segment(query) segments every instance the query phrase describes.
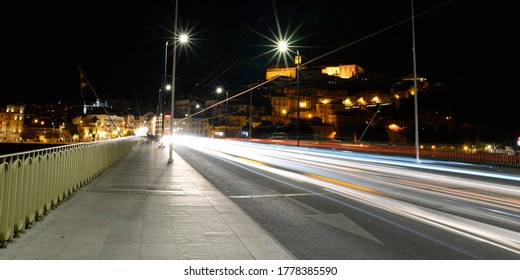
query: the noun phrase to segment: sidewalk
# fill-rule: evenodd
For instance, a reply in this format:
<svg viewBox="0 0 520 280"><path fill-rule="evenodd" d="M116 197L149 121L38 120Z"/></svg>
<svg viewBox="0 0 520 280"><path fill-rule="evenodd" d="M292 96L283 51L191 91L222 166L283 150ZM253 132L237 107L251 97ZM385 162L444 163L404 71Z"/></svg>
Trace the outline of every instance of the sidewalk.
<svg viewBox="0 0 520 280"><path fill-rule="evenodd" d="M168 165L169 148L158 148L156 143L147 142L139 146L85 186L73 194L64 202L10 243L4 249L0 249L0 260L32 260L36 259L57 260L135 260L139 259L158 260L290 260L294 258L239 208L215 188L174 152L173 156L174 162Z"/></svg>

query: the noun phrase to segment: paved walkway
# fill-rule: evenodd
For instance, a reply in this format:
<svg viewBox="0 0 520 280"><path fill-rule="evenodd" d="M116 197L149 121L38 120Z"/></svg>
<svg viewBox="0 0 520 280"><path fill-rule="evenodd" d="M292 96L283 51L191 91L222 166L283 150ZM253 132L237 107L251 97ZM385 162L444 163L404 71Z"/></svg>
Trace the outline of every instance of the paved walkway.
<svg viewBox="0 0 520 280"><path fill-rule="evenodd" d="M188 164L174 152L173 156L174 162L168 164L169 148L160 148L154 143L147 142L139 146L99 176L73 194L64 202L12 242L7 244L7 248L0 249L0 259L9 260L21 259L26 260L38 259L57 260L95 260L100 259L133 260L137 259L164 260L178 259L187 260L289 260L295 258L282 247L230 200L217 190Z"/></svg>

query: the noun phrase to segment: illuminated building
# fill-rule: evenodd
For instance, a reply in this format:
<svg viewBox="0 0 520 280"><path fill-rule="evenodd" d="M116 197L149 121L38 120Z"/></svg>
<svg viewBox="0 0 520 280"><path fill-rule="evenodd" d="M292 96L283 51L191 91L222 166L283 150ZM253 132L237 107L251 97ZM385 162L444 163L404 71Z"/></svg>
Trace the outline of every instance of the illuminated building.
<svg viewBox="0 0 520 280"><path fill-rule="evenodd" d="M11 142L18 141L21 133L23 129L23 123L25 111L25 105L9 105L5 108L0 108L0 142Z"/></svg>
<svg viewBox="0 0 520 280"><path fill-rule="evenodd" d="M343 79L348 79L364 73L364 69L359 66L355 64L348 64L350 65L328 66L322 68L322 74L325 74L331 76L336 76Z"/></svg>

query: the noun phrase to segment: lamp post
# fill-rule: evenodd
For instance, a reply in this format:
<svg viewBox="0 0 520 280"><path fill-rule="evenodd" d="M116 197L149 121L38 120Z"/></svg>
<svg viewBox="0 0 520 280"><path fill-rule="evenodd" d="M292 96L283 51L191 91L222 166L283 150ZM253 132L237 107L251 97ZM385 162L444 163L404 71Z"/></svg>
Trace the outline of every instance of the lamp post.
<svg viewBox="0 0 520 280"><path fill-rule="evenodd" d="M164 64L164 72L163 76L162 87L159 91L159 103L160 101L159 108L159 113L161 128L161 135L159 147L164 147L162 139L164 136L164 119L163 104L164 106L163 96L165 91L170 91L171 87L167 82L167 62L168 50L168 46L171 40L167 40L165 43Z"/></svg>
<svg viewBox="0 0 520 280"><path fill-rule="evenodd" d="M163 87L165 87L167 83L167 60L168 50L168 46L171 40L167 40L165 44L164 64L163 84Z"/></svg>
<svg viewBox="0 0 520 280"><path fill-rule="evenodd" d="M172 71L171 95L170 116L171 114L170 125L170 133L169 154L168 163L173 163L173 133L174 129L175 97L175 91L176 69L176 65L177 39L181 43L187 43L188 39L187 35L180 35L179 37L174 39L173 48ZM174 30L174 35L177 36L177 24L178 4L178 0L175 0L175 7Z"/></svg>
<svg viewBox="0 0 520 280"><path fill-rule="evenodd" d="M296 65L296 69L297 91L297 112L296 133L296 146L299 146L299 142L300 118L300 85L299 87L300 81L299 83L300 77L300 71L301 57L298 50L296 50L296 55L294 61ZM282 41L278 42L278 50L281 52L287 52L288 48L288 43L285 41Z"/></svg>
<svg viewBox="0 0 520 280"><path fill-rule="evenodd" d="M226 138L228 135L228 93L226 90L226 121L225 136Z"/></svg>
<svg viewBox="0 0 520 280"><path fill-rule="evenodd" d="M415 42L415 34L414 13L413 0L411 0L412 20L412 44L413 60L414 82L414 104L415 126L415 141L416 159L416 163L420 163L419 152L419 136L418 113L418 103L417 80L416 65Z"/></svg>
<svg viewBox="0 0 520 280"><path fill-rule="evenodd" d="M227 137L228 131L228 93L226 90L226 98L225 117L225 124L226 126L225 131L225 135L223 136ZM222 87L218 87L216 91L218 95L219 94L222 94L223 90L223 88Z"/></svg>
<svg viewBox="0 0 520 280"><path fill-rule="evenodd" d="M299 83L300 77L300 71L301 57L298 50L296 50L297 55L295 58L296 69L297 87L297 123L296 130L297 128L296 137L296 146L299 146L299 140L300 120L300 91L299 87L300 81Z"/></svg>
<svg viewBox="0 0 520 280"><path fill-rule="evenodd" d="M164 89L160 88L158 92L158 98L157 115L157 119L156 130L159 130L162 126L162 90ZM162 146L162 132L159 139L161 139L159 143L159 146ZM155 132L158 134L159 134L159 132Z"/></svg>
<svg viewBox="0 0 520 280"><path fill-rule="evenodd" d="M252 89L250 89L250 93L249 108L249 128L248 135L249 141L251 141L252 127ZM252 81L251 83L251 88L252 86Z"/></svg>
<svg viewBox="0 0 520 280"><path fill-rule="evenodd" d="M159 89L159 113L161 132L161 138L159 146L160 148L164 147L162 138L164 137L164 119L165 119L163 110L164 104L163 98L165 93L163 92L167 92L171 90L171 85L167 83L163 89Z"/></svg>

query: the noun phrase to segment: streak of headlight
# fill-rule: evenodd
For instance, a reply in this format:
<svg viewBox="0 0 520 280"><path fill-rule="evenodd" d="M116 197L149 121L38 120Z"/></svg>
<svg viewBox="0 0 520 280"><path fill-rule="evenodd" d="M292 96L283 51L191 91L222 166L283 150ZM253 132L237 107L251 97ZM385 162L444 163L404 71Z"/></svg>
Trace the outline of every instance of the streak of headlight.
<svg viewBox="0 0 520 280"><path fill-rule="evenodd" d="M406 203L391 201L385 201L381 200L378 205L395 213L400 213L405 216L439 227L443 228L452 232L462 235L508 250L520 255L520 233L498 227L491 225L441 212L431 209L426 210L421 207L417 207Z"/></svg>
<svg viewBox="0 0 520 280"><path fill-rule="evenodd" d="M514 186L510 186L503 184L484 183L480 181L456 178L451 178L446 176L430 174L426 176L420 172L416 172L408 170L401 170L393 166L376 166L355 162L348 162L346 158L333 158L321 156L323 154L303 152L296 155L292 152L288 152L278 148L278 149L268 149L272 151L275 150L277 153L271 153L270 156L279 156L281 160L290 160L293 162L299 162L300 165L306 165L313 168L322 167L329 171L334 169L340 171L356 171L356 173L349 172L349 177L363 177L364 180L367 180L366 171L371 171L379 173L385 172L393 176L400 175L401 178L413 178L418 179L414 183L420 185L427 185L423 182L431 181L435 182L435 185L429 185L434 189L444 192L452 190L461 194L466 194L466 197L472 196L470 190L482 189L489 193L494 192L498 194L494 196L479 195L481 200L487 197L488 201L497 198L503 202L515 207L517 199L520 195L520 189ZM465 191L458 191L454 188L448 188L440 186L440 184L462 186L468 189ZM503 194L514 198L512 199L500 199ZM267 154L267 149L262 149L263 154Z"/></svg>
<svg viewBox="0 0 520 280"><path fill-rule="evenodd" d="M385 184L390 184L397 189L406 189L414 191L419 191L433 195L448 198L459 201L463 200L467 202L495 207L501 207L513 212L518 211L520 204L520 190L513 186L499 185L470 180L455 179L439 175L431 175L425 176L420 173L400 170L394 167L376 166L376 167L364 164L356 164L358 169L348 168L343 167L353 165L347 162L329 158L321 159L316 156L309 156L304 154L290 160L294 162L316 168L321 167L329 173L335 170L341 172L346 170L358 172L348 172L350 178L357 177L364 180L371 180L375 182L385 182ZM379 174L384 171L393 177L397 177L396 184L383 176L378 175L376 180L369 177L370 173L365 170L377 172ZM281 160L290 158L289 154L281 155ZM417 181L406 179L406 177L411 178L417 178ZM480 194L479 189L487 191ZM431 180L434 183L426 183Z"/></svg>
<svg viewBox="0 0 520 280"><path fill-rule="evenodd" d="M379 192L368 188L362 187L357 185L344 182L339 180L333 179L318 175L314 174L306 173L307 176L315 178L319 180L326 181L339 185L345 186L359 190L376 194L382 194Z"/></svg>
<svg viewBox="0 0 520 280"><path fill-rule="evenodd" d="M394 167L374 166L357 162L353 163L338 158L318 157L322 154L312 153L299 153L295 156L294 152L289 152L280 148L259 147L256 145L251 146L246 143L221 140L218 145L214 145L214 140L204 144L213 143L208 149L217 149L229 154L244 158L244 154L251 160L259 162L268 160L272 166L282 166L285 161L297 162L301 165L306 165L310 168L315 169L320 166L328 173L334 170L339 172L350 171L358 171L356 172L349 172L349 177L358 177L364 180L372 180L365 171L360 171L359 168L372 171L379 173L383 171L394 176L399 175L402 184L393 184L395 188L406 188L406 182L405 177L418 179L420 181L407 181L413 183L413 191L420 191L419 187L424 186L422 191L434 195L451 197L456 200L465 199L470 202L479 203L483 203L492 206L506 207L511 206L510 211L516 211L515 207L517 207L516 199L499 198L504 195L515 197L519 197L520 193L519 189L512 186L491 184L468 180L454 179L444 176L427 174L428 176L417 172L405 171L400 170ZM472 193L471 190L482 189L489 193L485 194ZM448 187L440 186L440 184L456 185L458 187ZM339 179L335 184L348 184ZM427 184L426 181L432 181L436 184ZM278 157L279 159L274 161L269 158ZM463 186L467 190L457 190ZM359 169L344 169L347 168L352 168L355 166ZM491 196L493 190L497 194ZM382 181L379 177L375 182ZM327 180L335 180L332 178L327 178ZM384 181L390 183L389 179ZM265 156L269 153L269 157ZM502 204L498 204L499 200Z"/></svg>
<svg viewBox="0 0 520 280"><path fill-rule="evenodd" d="M242 144L251 146L256 145L262 145L262 149L267 150L275 150L284 153L293 154L298 153L301 157L308 156L318 156L316 160L328 162L332 159L337 159L343 161L349 159L353 159L359 162L355 163L360 165L359 161L370 163L377 163L390 165L394 167L397 166L439 171L479 176L516 181L520 181L520 176L487 172L483 172L446 166L442 166L443 162L439 162L430 160L423 160L422 164L418 164L409 158L398 158L401 160L396 160L396 157L391 157L380 155L372 155L353 153L335 150L321 150L317 151L314 149L295 149L291 147L283 147L259 143L249 143L239 142L235 144Z"/></svg>
<svg viewBox="0 0 520 280"><path fill-rule="evenodd" d="M512 195L508 195L507 197L503 197L499 195L494 195L494 196L482 193L478 193L474 192L464 189L460 189L452 187L446 187L441 185L427 184L423 182L412 181L404 180L403 178L402 183L410 182L410 187L406 187L410 189L416 190L420 188L425 192L436 194L441 194L447 197L455 199L465 199L477 203L482 203L493 206L493 205L506 206L512 206L511 208L505 207L513 211L518 211L520 204L520 200L518 196Z"/></svg>
<svg viewBox="0 0 520 280"><path fill-rule="evenodd" d="M354 189L345 189L343 185L338 185L332 180L325 181L317 179L321 177L308 176L274 168L264 164L258 165L256 161L248 160L244 160L219 151L204 148L205 152L224 158L230 161L237 162L253 167L298 181L305 182L328 188L337 192L346 194L349 198L358 200L391 212L395 213L432 225L445 229L449 231L505 249L520 255L520 233L446 213L443 213L435 210L413 205L405 202L393 200L383 196L375 195L371 192L361 191L358 188ZM237 152L237 146L231 148L226 145L219 145L219 148L224 148L229 151ZM204 147L197 147L198 151ZM190 146L195 142L189 142Z"/></svg>
<svg viewBox="0 0 520 280"><path fill-rule="evenodd" d="M260 146L264 149L284 151L288 153L313 156L316 155L327 160L334 158L341 160L352 159L358 161L362 161L370 163L377 163L386 164L394 166L401 166L414 168L440 171L463 174L473 175L501 179L516 181L520 181L520 176L487 172L483 172L467 169L455 168L448 166L442 166L442 164L447 162L428 160L423 160L422 164L418 164L413 160L409 158L403 157L390 156L367 154L358 153L341 150L332 150L308 148L298 148L261 143L238 142L235 144L239 145L242 144L251 146L255 145ZM460 165L471 166L471 164L451 163Z"/></svg>
<svg viewBox="0 0 520 280"><path fill-rule="evenodd" d="M330 156L330 153L321 153L310 151L301 151L295 156L294 151L288 151L282 148L277 148L261 147L261 154L267 154L267 151L277 152L275 153L270 153L270 156L278 156L284 159L290 159L308 165L312 162L313 167L318 162L325 164L330 168L334 168L334 165L338 166L354 168L352 171L368 170L377 172L379 173L383 171L393 175L401 174L407 177L413 177L425 181L433 181L437 183L454 184L461 184L474 189L482 189L488 191L495 191L503 194L520 197L520 189L516 186L502 184L482 183L484 182L469 179L453 178L441 175L429 174L425 175L421 173L408 170L400 170L396 168L394 162L369 159L368 160L361 157L355 157L356 160L362 160L371 163L382 163L392 166L376 166L365 164L358 162L346 162L352 156L346 156L343 152L342 156ZM503 179L513 178L519 181L520 177L506 176L502 176ZM455 171L444 167L441 169L436 169L453 172ZM398 163L397 166L403 166L403 163ZM479 173L480 176L490 174ZM408 165L411 167L418 167L415 165ZM454 170L458 172L461 170Z"/></svg>
<svg viewBox="0 0 520 280"><path fill-rule="evenodd" d="M327 157L331 157L343 159L353 159L370 163L375 163L388 164L394 166L399 166L430 170L441 171L452 173L456 173L502 179L516 181L520 181L520 176L517 176L505 174L501 174L458 168L454 168L447 166L442 166L442 162L423 160L422 164L418 164L414 161L412 161L408 158L402 158L398 161L393 157L356 154L354 153L347 153L343 151L333 153L327 153ZM324 156L322 152L317 152L309 150L304 153L309 154L314 154L322 157Z"/></svg>
<svg viewBox="0 0 520 280"><path fill-rule="evenodd" d="M520 204L518 193L518 189L512 188L507 188L504 186L496 186L496 189L492 186L477 182L454 180L440 176L432 178L422 178L416 181L404 179L404 176L418 177L412 176L408 173L403 173L392 168L379 167L379 173L372 173L363 169L370 169L358 166L359 169L341 167L342 162L329 161L332 164L318 163L309 159L304 159L292 160L300 162L301 165L306 165L314 167L321 167L329 173L336 169L338 172L349 171L348 176L351 178L358 177L366 181L369 180L376 182L383 182L387 185L390 185L397 189L406 189L416 192L418 191L432 195L446 198L450 198L457 201L463 200L467 202L495 207L501 207L513 212L518 211ZM380 175L382 170L387 170L386 172L397 178L395 181ZM475 191L479 189L483 189L488 193L482 193ZM347 184L338 179L337 184ZM434 181L434 183L427 183L426 180ZM371 174L376 175L376 178L371 178ZM322 180L334 180L329 178L325 178ZM454 187L449 184L455 184L460 183ZM511 213L503 212L504 214L511 215ZM395 175L402 174L403 176L395 176ZM438 185L444 183L446 185Z"/></svg>

